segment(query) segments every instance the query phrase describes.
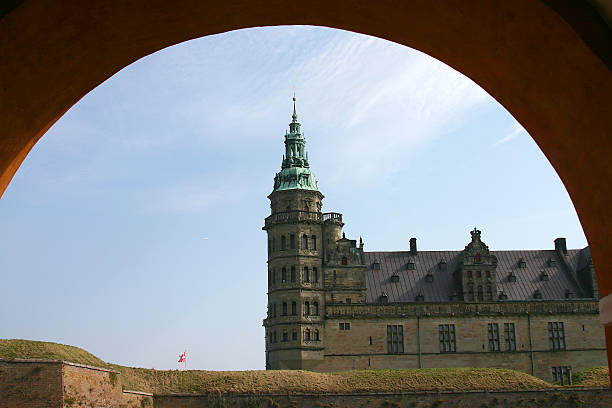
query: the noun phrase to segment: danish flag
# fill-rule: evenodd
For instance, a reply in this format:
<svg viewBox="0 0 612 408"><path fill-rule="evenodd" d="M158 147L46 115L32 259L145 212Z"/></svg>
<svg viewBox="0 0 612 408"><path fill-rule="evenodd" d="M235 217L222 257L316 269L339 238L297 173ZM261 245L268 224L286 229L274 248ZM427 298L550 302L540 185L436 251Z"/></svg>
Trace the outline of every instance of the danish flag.
<svg viewBox="0 0 612 408"><path fill-rule="evenodd" d="M186 352L185 352L181 354L180 354L178 362L181 363L181 362L184 363L186 362Z"/></svg>

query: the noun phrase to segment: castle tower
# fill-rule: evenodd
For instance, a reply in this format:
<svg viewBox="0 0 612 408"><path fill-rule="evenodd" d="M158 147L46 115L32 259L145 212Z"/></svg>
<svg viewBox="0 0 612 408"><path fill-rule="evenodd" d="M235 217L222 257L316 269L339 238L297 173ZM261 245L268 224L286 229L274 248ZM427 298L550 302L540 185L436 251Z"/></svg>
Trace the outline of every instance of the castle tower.
<svg viewBox="0 0 612 408"><path fill-rule="evenodd" d="M263 228L268 234L268 312L264 324L266 331L266 369L303 369L306 361L323 360L324 288L323 263L324 245L324 216L321 211L323 195L318 191L316 179L311 171L305 146L306 142L297 119L294 95L292 120L289 126L289 133L285 134L285 153L282 160L281 171L275 175L273 192L268 196L271 202L271 215L267 217ZM341 216L337 214L334 221L327 221L342 229ZM335 216L326 214L328 219ZM339 229L334 235L340 235Z"/></svg>

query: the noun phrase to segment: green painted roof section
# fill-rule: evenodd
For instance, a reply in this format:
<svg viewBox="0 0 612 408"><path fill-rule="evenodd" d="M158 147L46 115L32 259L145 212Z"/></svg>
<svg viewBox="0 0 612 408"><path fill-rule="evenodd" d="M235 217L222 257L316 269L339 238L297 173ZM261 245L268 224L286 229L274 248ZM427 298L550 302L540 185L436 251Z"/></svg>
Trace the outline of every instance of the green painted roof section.
<svg viewBox="0 0 612 408"><path fill-rule="evenodd" d="M274 180L274 191L298 189L318 191L317 183L314 175L310 169L308 159L308 154L305 150L305 146L306 142L304 136L300 131L300 124L297 120L297 116L294 95L293 100L293 110L292 121L289 125L289 132L285 134L285 151L281 166L281 171L276 174Z"/></svg>

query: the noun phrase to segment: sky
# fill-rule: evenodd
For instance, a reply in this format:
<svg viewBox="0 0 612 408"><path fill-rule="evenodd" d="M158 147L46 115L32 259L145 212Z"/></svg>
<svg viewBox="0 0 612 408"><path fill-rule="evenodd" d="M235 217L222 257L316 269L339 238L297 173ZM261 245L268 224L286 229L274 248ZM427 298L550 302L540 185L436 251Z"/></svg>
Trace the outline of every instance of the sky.
<svg viewBox="0 0 612 408"><path fill-rule="evenodd" d="M26 158L0 201L0 266L5 290L0 298L0 338L19 338L57 342L81 347L108 362L147 368L176 369L179 354L187 350L188 368L215 370L265 369L263 320L266 312L266 234L261 228L270 210L268 198L284 152L283 139L291 118L293 88L311 166L324 196L323 212L342 212L347 238L363 238L366 250L406 250L413 236L422 250L461 250L469 241L469 231L476 226L491 249L552 249L555 237L566 237L570 248L582 248L588 244L566 189L542 152L513 116L469 78L421 52L374 37L319 27L288 26L235 31L185 42L154 53L124 68L85 96L51 127Z"/></svg>

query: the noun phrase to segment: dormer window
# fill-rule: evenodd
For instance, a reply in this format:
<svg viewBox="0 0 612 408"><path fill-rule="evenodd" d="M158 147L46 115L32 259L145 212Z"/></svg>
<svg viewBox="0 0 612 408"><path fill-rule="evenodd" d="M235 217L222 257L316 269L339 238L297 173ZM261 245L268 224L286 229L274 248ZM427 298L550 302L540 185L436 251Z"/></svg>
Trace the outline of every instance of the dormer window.
<svg viewBox="0 0 612 408"><path fill-rule="evenodd" d="M575 298L575 294L569 289L567 289L565 294L565 298L569 299L574 298Z"/></svg>
<svg viewBox="0 0 612 408"><path fill-rule="evenodd" d="M392 275L390 281L391 279L391 282L395 283L399 282L399 276L397 274L393 274L395 275Z"/></svg>
<svg viewBox="0 0 612 408"><path fill-rule="evenodd" d="M511 282L516 282L517 278L515 274L513 273L515 272L510 272L510 274L508 276L508 281Z"/></svg>
<svg viewBox="0 0 612 408"><path fill-rule="evenodd" d="M551 258L549 258L547 262L548 266L550 267L554 267L556 263L555 259Z"/></svg>
<svg viewBox="0 0 612 408"><path fill-rule="evenodd" d="M383 292L380 296L380 303L384 304L388 303L388 297L386 292Z"/></svg>
<svg viewBox="0 0 612 408"><path fill-rule="evenodd" d="M547 272L545 271L541 271L540 276L540 280L543 281L549 281L549 276Z"/></svg>
<svg viewBox="0 0 612 408"><path fill-rule="evenodd" d="M526 268L526 261L522 258L520 258L518 262L518 267L521 268Z"/></svg>
<svg viewBox="0 0 612 408"><path fill-rule="evenodd" d="M376 261L372 263L372 269L375 270L380 270L380 263Z"/></svg>
<svg viewBox="0 0 612 408"><path fill-rule="evenodd" d="M536 290L533 295L533 298L536 299L542 299L542 295L540 291L538 290Z"/></svg>
<svg viewBox="0 0 612 408"><path fill-rule="evenodd" d="M508 298L507 293L506 295L504 291L500 291L498 295L498 299L501 300L507 300Z"/></svg>
<svg viewBox="0 0 612 408"><path fill-rule="evenodd" d="M429 283L433 282L434 278L433 274L429 273L427 273L425 277L425 281Z"/></svg>
<svg viewBox="0 0 612 408"><path fill-rule="evenodd" d="M447 264L445 260L444 259L440 260L440 261L438 265L441 271L445 271L447 268Z"/></svg>
<svg viewBox="0 0 612 408"><path fill-rule="evenodd" d="M415 298L415 301L418 302L424 302L424 295L422 293L418 293Z"/></svg>
<svg viewBox="0 0 612 408"><path fill-rule="evenodd" d="M415 269L415 265L414 260L413 261L412 259L408 261L407 265L407 269L409 270L413 270Z"/></svg>

